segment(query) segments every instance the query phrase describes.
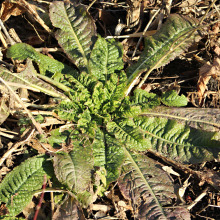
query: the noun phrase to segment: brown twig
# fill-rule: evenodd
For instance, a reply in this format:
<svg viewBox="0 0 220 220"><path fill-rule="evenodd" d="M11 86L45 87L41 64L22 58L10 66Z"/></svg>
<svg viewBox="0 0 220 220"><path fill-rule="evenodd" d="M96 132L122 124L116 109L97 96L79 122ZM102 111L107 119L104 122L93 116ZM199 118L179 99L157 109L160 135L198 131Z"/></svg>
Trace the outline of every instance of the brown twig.
<svg viewBox="0 0 220 220"><path fill-rule="evenodd" d="M29 3L24 0L20 0L19 2L18 0L18 4L25 8L30 15L34 17L34 18L46 31L50 33L51 31L50 29L40 17L37 13L31 6Z"/></svg>
<svg viewBox="0 0 220 220"><path fill-rule="evenodd" d="M23 102L19 97L4 80L0 77L0 82L2 82L7 88L19 103L24 109L28 115L31 120L33 124L36 128L39 133L42 134L43 134L43 131L40 126L39 123L36 122L36 121L29 110L26 107Z"/></svg>
<svg viewBox="0 0 220 220"><path fill-rule="evenodd" d="M139 39L135 49L133 53L132 58L135 56L137 49L139 46L141 42L141 41L148 29L153 20L160 11L162 9L158 9L155 13L151 18L144 30L141 37Z"/></svg>
<svg viewBox="0 0 220 220"><path fill-rule="evenodd" d="M15 151L16 151L18 147L26 143L32 136L35 130L36 129L32 129L32 128L28 130L24 133L23 137L25 137L25 139L14 144L14 146L7 151L0 159L0 166L2 166L2 165L7 158ZM28 134L28 135L26 138L25 136Z"/></svg>

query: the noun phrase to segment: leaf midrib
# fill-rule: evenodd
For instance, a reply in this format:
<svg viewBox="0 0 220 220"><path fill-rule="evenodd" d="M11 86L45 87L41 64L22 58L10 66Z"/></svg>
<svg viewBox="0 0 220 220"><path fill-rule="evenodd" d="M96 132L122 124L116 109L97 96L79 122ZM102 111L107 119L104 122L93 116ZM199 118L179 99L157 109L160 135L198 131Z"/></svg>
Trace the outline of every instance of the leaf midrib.
<svg viewBox="0 0 220 220"><path fill-rule="evenodd" d="M11 194L9 191L8 202L12 201L11 200L12 196L16 194L25 184L28 180L28 179L32 178L35 174L39 172L39 170L43 170L42 167L41 165L40 167L35 170L35 171L28 175L26 175L24 179L26 180L21 179L23 180L21 184L19 184L19 186L13 183L16 187L16 189L12 189L14 188L10 186L10 187L13 191ZM26 172L23 170L19 170L18 174L20 175L20 172ZM31 193L32 191L31 192L28 188L27 191L27 192ZM24 169L26 166L25 164ZM10 182L7 183L10 184ZM43 176L42 179L43 181Z"/></svg>
<svg viewBox="0 0 220 220"><path fill-rule="evenodd" d="M73 35L78 46L78 48L81 53L83 57L84 62L87 69L89 71L88 65L88 61L85 54L84 50L78 38L78 37L75 32L73 28L67 13L66 7L65 9L65 14L66 18L68 21L71 32ZM77 17L76 15L73 17Z"/></svg>
<svg viewBox="0 0 220 220"><path fill-rule="evenodd" d="M149 112L143 113L145 112L141 113L141 115L150 115L169 118L177 119L186 121L191 122L203 123L204 124L215 126L219 128L220 128L220 124L216 123L214 123L198 119L188 118L174 115L159 113Z"/></svg>
<svg viewBox="0 0 220 220"><path fill-rule="evenodd" d="M164 46L165 45L169 44L174 39L181 33L185 34L183 33L190 31L187 29L190 29L190 27L186 27L185 29L184 27L184 30L177 31L172 38L170 38L167 40L163 42L162 42L161 46L157 49L155 51L151 56L147 56L147 58L143 60L143 62L139 65L138 66L135 70L133 70L129 78L128 77L128 82L130 82L133 78L136 78L136 75L140 69L147 61L148 60L155 56ZM155 66L157 65L155 64L151 66ZM180 37L182 37L181 35ZM170 55L169 53L168 55ZM156 64L157 62L158 62L157 60ZM135 77L134 76L135 74Z"/></svg>
<svg viewBox="0 0 220 220"><path fill-rule="evenodd" d="M137 164L132 157L125 147L123 145L123 147L125 154L131 162L133 164L134 168L138 173L139 175L142 179L146 185L148 189L149 190L151 195L154 199L160 210L163 215L164 215L165 219L167 219L166 215L165 215L164 211L161 206L159 201L147 180L145 178Z"/></svg>

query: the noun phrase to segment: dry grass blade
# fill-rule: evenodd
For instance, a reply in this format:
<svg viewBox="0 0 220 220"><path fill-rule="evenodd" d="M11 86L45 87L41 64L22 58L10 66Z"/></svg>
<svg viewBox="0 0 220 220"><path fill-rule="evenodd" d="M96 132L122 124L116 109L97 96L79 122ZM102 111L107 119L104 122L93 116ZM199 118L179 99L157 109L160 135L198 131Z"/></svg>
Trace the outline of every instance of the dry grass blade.
<svg viewBox="0 0 220 220"><path fill-rule="evenodd" d="M34 133L35 129L30 128L32 129L27 130L23 135L24 140L18 142L14 144L14 146L7 151L0 159L0 166L2 166L2 165L7 158L15 151L16 151L18 147L24 144L31 138Z"/></svg>
<svg viewBox="0 0 220 220"><path fill-rule="evenodd" d="M39 133L42 134L43 134L43 131L40 126L39 123L36 122L36 121L29 110L26 107L23 102L20 98L13 90L9 85L8 87L8 85L0 76L0 80L7 88L12 94L15 98L21 105L25 110L31 120L33 124L36 128Z"/></svg>

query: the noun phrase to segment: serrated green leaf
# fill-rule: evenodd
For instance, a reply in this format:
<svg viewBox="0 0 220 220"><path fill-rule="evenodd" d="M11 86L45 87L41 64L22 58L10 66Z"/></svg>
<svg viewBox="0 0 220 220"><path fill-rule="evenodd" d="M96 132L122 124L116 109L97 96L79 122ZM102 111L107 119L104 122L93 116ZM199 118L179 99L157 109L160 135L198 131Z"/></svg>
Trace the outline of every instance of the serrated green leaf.
<svg viewBox="0 0 220 220"><path fill-rule="evenodd" d="M124 148L126 158L123 167L123 171L121 176L118 180L119 187L123 195L127 199L132 200L132 206L138 206L138 217L143 217L140 219L167 219L166 216L167 216L166 209L162 206L172 203L172 199L175 198L174 189L173 185L171 180L165 171L163 171L161 166L151 159L145 155L140 155L129 151ZM145 209L145 216L140 216L141 213L142 215ZM144 201L139 201L141 197Z"/></svg>
<svg viewBox="0 0 220 220"><path fill-rule="evenodd" d="M75 102L70 102L62 101L56 108L54 111L57 113L59 118L63 120L74 121L76 122L78 119L78 115L82 113L82 109L80 108L79 103Z"/></svg>
<svg viewBox="0 0 220 220"><path fill-rule="evenodd" d="M91 52L91 47L93 46L96 34L95 26L93 20L88 14L85 7L82 5L65 4L64 2L60 1L54 1L50 6L50 18L54 27L59 28L59 29L55 34L57 40L60 45L71 60L78 66L80 70L87 70L88 74L90 72L88 64L88 60Z"/></svg>
<svg viewBox="0 0 220 220"><path fill-rule="evenodd" d="M91 119L92 119L89 109L86 109L83 113L78 116L79 118L78 123L77 121L77 126L82 132L83 133L84 133L90 129L92 128Z"/></svg>
<svg viewBox="0 0 220 220"><path fill-rule="evenodd" d="M103 38L99 37L96 42L90 56L89 65L91 70L91 74L92 74L98 78L96 79L98 79L104 83L105 81L109 80L110 76L116 71L118 72L123 68L122 53L123 55L122 48L114 39L110 40L106 40Z"/></svg>
<svg viewBox="0 0 220 220"><path fill-rule="evenodd" d="M183 95L179 96L176 91L172 90L167 92L166 92L162 94L161 101L164 105L168 106L177 107L186 106L188 103L188 98Z"/></svg>
<svg viewBox="0 0 220 220"><path fill-rule="evenodd" d="M131 103L131 105L139 105L143 108L141 109L144 110L155 107L156 106L160 105L160 101L158 96L157 95L152 93L148 93L147 91L140 89L135 89L134 94L134 96L132 96L130 101Z"/></svg>
<svg viewBox="0 0 220 220"><path fill-rule="evenodd" d="M131 118L141 114L142 110L141 111L141 106L139 105L133 105L135 106L129 105L131 103L126 104L128 103L123 103L116 113L116 117L119 118Z"/></svg>
<svg viewBox="0 0 220 220"><path fill-rule="evenodd" d="M5 203L9 211L9 216L15 216L19 214L30 202L36 190L41 189L44 181L44 175L51 175L52 162L46 160L48 157L44 155L38 156L30 158L25 161L8 174L3 180L0 185L0 201Z"/></svg>
<svg viewBox="0 0 220 220"><path fill-rule="evenodd" d="M220 142L215 140L216 132L209 132L196 129L186 126L176 121L165 118L143 117L136 117L134 120L135 124L141 128L145 131L145 138L151 142L151 149L153 152L157 152L168 158L178 161L186 163L197 163L205 161L209 161L213 159L218 157L219 152L220 148Z"/></svg>
<svg viewBox="0 0 220 220"><path fill-rule="evenodd" d="M65 75L65 76L72 85L74 85L76 86L72 88L77 90L80 89L85 92L87 90L91 92L96 84L97 80L95 77L83 71L79 74L74 72L69 73L71 74Z"/></svg>
<svg viewBox="0 0 220 220"><path fill-rule="evenodd" d="M93 167L93 158L91 146L88 141L84 144L88 143L87 144L84 148L83 143L83 141L79 142L74 142L74 146L72 151L69 154L64 152L56 154L53 159L53 162L55 174L57 178L60 182L68 187L68 188L76 193L82 193L88 188L90 183L91 183L91 174Z"/></svg>
<svg viewBox="0 0 220 220"><path fill-rule="evenodd" d="M137 63L129 67L126 72L129 77L128 82L127 90L126 94L128 94L139 76L145 71L151 71L156 68L158 68L165 65L172 60L177 56L186 50L195 40L196 33L189 36L193 30L194 30L198 23L199 22L195 19L183 16L176 14L170 16L158 32L152 36L145 38L145 48L139 59ZM180 43L183 41L184 39L184 43ZM176 49L171 49L171 47L174 48Z"/></svg>
<svg viewBox="0 0 220 220"><path fill-rule="evenodd" d="M138 151L144 151L150 148L151 146L149 145L151 145L150 141L144 138L144 133L136 126L135 125L132 119L128 119L126 120L120 120L116 121L108 122L106 127L108 132L112 135L120 142L126 145L127 148L130 149Z"/></svg>

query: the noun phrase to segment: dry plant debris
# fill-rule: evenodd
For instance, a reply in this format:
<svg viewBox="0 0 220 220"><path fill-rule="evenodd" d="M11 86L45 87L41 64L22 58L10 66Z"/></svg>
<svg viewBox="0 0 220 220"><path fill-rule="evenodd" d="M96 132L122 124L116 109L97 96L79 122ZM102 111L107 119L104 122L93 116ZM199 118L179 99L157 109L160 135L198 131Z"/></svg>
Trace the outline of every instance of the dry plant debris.
<svg viewBox="0 0 220 220"><path fill-rule="evenodd" d="M32 178L31 167L38 170L42 178L36 178L37 186L26 207L17 212L22 205L15 200L23 193L17 189L6 203L5 197L1 202L0 219L11 219L10 214L15 213L17 219L162 219L220 219L220 168L219 164L220 120L219 116L220 98L219 88L220 64L220 6L217 1L175 0L148 1L132 0L127 1L111 0L53 1L29 0L1 1L0 18L0 39L1 43L0 76L0 200L5 196L1 185L15 167L26 170ZM57 19L63 12L59 6L62 2L74 4L80 3L85 6L69 6L64 10L73 10L67 20L76 19L76 32L73 24L69 30L73 35L66 35L66 18ZM117 109L121 101L116 97L122 90L120 86L125 83L123 70L127 73L128 82L126 86L125 101L120 110L108 112L111 106ZM80 108L86 108L69 120L73 109L79 110L75 103L68 108L65 103L74 99L87 99ZM62 173L62 166L70 164L73 160L76 164L76 175L80 179L69 179L70 174ZM183 25L168 33L166 23L173 17L174 22L179 19ZM104 153L114 156L105 159L110 161L104 165L101 156L92 165L90 156ZM55 176L44 171L53 159ZM102 138L104 144L111 146L107 152L98 150ZM22 49L17 54L9 51L19 42ZM166 139L178 145L175 153L172 144L160 144ZM86 76L86 72L96 76L96 81ZM185 127L194 134L188 138ZM93 140L94 132L104 129ZM181 144L188 146L178 154ZM147 110L140 113L140 103L141 111L148 102ZM200 145L199 139L204 140L206 146ZM139 113L144 120L132 115ZM80 93L75 94L71 86L75 83L74 90ZM23 51L27 51L27 58L22 55ZM68 41L73 45L79 47L69 47ZM115 90L116 96L111 94L111 90ZM168 42L167 38L172 39L170 44L163 42ZM123 139L128 133L131 138ZM112 100L111 104L107 96L111 96ZM124 150L121 158L121 145ZM208 131L203 134L199 129ZM145 146L156 145L149 149ZM92 91L92 98L87 94ZM160 127L160 131L152 131ZM107 53L106 59L101 58ZM77 84L76 80L80 81L81 85ZM101 119L104 124L98 124ZM153 129L150 124L156 124ZM109 62L110 54L113 58ZM145 132L138 133L139 129ZM78 143L74 140L79 137ZM152 59L146 57L150 54ZM86 89L81 86L88 85Z"/></svg>

